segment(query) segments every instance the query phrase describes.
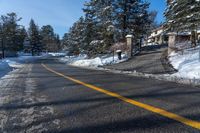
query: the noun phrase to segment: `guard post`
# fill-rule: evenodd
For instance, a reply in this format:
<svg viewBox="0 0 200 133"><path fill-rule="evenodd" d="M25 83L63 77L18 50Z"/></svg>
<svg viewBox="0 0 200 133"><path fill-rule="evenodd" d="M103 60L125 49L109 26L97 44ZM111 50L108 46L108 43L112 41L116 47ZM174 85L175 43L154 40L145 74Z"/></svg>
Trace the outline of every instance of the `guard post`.
<svg viewBox="0 0 200 133"><path fill-rule="evenodd" d="M126 37L127 43L128 52L127 50L128 55L128 58L132 58L133 54L133 35L127 35Z"/></svg>

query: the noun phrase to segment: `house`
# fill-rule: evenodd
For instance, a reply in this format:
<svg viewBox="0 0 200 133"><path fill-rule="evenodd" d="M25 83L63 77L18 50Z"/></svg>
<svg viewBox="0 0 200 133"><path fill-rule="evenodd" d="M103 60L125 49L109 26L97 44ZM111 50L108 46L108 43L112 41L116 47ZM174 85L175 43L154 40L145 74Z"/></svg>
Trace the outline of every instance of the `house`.
<svg viewBox="0 0 200 133"><path fill-rule="evenodd" d="M168 35L168 54L172 53L171 52L184 49L192 47L191 46L191 31L186 31L188 32L176 32L178 33L173 32L167 33ZM200 30L197 30L196 35L197 39L197 43L200 43Z"/></svg>
<svg viewBox="0 0 200 133"><path fill-rule="evenodd" d="M148 42L147 40L146 45L157 45L168 44L169 50L169 55L172 51L177 50L179 50L189 48L191 47L191 31L179 32L167 32L163 25L162 26L158 28L153 30L149 37L148 38ZM196 35L197 39L197 43L200 43L200 28L198 31L197 29Z"/></svg>
<svg viewBox="0 0 200 133"><path fill-rule="evenodd" d="M158 28L153 30L151 34L148 38L147 45L150 44L159 44L159 45L163 44L167 44L168 40L168 37L165 30L164 26L162 26Z"/></svg>

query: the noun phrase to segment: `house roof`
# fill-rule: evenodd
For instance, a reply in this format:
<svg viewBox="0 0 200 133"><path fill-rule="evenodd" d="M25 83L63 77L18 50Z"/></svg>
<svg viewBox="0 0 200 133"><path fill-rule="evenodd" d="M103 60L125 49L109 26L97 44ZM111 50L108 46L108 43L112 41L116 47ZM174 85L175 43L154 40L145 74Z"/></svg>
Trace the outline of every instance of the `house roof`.
<svg viewBox="0 0 200 133"><path fill-rule="evenodd" d="M153 32L158 31L163 29L164 31L164 26L163 25L151 31Z"/></svg>

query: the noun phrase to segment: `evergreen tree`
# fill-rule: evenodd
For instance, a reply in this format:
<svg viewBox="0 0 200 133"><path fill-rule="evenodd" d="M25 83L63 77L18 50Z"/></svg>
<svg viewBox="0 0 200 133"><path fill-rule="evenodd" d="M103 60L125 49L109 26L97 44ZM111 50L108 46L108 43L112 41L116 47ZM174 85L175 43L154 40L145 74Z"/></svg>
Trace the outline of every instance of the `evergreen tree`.
<svg viewBox="0 0 200 133"><path fill-rule="evenodd" d="M32 50L32 55L39 54L39 52L43 51L42 50L41 41L41 37L39 33L39 28L35 23L33 19L31 19L29 26L28 33L30 41L30 43L32 48L31 52Z"/></svg>
<svg viewBox="0 0 200 133"><path fill-rule="evenodd" d="M97 1L96 0L92 0L88 2L87 2L84 4L85 8L83 10L85 14L85 27L84 36L85 36L84 40L84 44L85 48L83 49L87 49L89 52L90 48L89 47L91 42L94 40L97 40L99 36L98 33L97 28L98 30L97 25L96 9L95 5Z"/></svg>
<svg viewBox="0 0 200 133"><path fill-rule="evenodd" d="M63 46L64 48L65 46L65 50L68 46L69 44L68 40L69 42L69 37L68 39L69 33L65 33L63 37L62 38L61 42Z"/></svg>
<svg viewBox="0 0 200 133"><path fill-rule="evenodd" d="M124 40L126 35L129 34L130 34L134 35L136 39L140 37L141 35L145 34L146 29L147 30L149 23L150 23L148 18L149 14L148 13L149 3L145 2L144 2L141 0L114 0L113 4L114 10L115 26L120 34L122 40Z"/></svg>
<svg viewBox="0 0 200 133"><path fill-rule="evenodd" d="M57 34L55 34L55 41L57 49L57 51L62 50L63 47L61 43L60 36Z"/></svg>
<svg viewBox="0 0 200 133"><path fill-rule="evenodd" d="M143 35L148 33L145 32L150 28L151 22L150 15L148 11L149 3L144 2L141 0L90 0L84 4L85 8L83 10L85 14L85 18L80 18L72 27L69 32L63 39L63 43L73 51L75 49L79 51L84 51L90 55L99 54L107 52L111 46L114 42L118 42L122 40L125 41L125 36L128 34L133 34L137 40L139 38Z"/></svg>
<svg viewBox="0 0 200 133"><path fill-rule="evenodd" d="M84 20L82 16L78 21L74 23L72 27L70 28L69 33L64 35L63 40L64 45L69 49L69 53L74 53L76 54L82 52L88 48L87 39L86 41L87 37L85 36L87 33L87 31L85 29Z"/></svg>
<svg viewBox="0 0 200 133"><path fill-rule="evenodd" d="M108 50L114 42L114 31L115 29L113 19L114 21L113 14L113 3L112 5L113 0L99 0L97 4L97 8L96 11L99 29L98 30L100 33L101 40L103 41L103 47L101 49L102 52Z"/></svg>
<svg viewBox="0 0 200 133"><path fill-rule="evenodd" d="M17 23L22 19L17 17L16 13L9 13L6 15L1 16L2 25L1 23L2 31L2 38L1 36L4 46L3 50L4 48L7 51L11 51L16 52L23 49L23 43L26 35L25 32L26 32L24 28L20 25Z"/></svg>
<svg viewBox="0 0 200 133"><path fill-rule="evenodd" d="M92 54L102 53L109 49L109 47L113 44L113 40L114 28L112 18L112 0L91 0L91 1L86 3L85 5L85 9L84 10L86 18L85 19L85 24L86 26L85 31L86 41L85 41L88 47L88 51Z"/></svg>
<svg viewBox="0 0 200 133"><path fill-rule="evenodd" d="M28 35L27 36L27 32L25 28L23 27L17 30L18 34L16 34L16 42L15 40L17 47L17 49L18 51L23 50L23 45L24 41Z"/></svg>
<svg viewBox="0 0 200 133"><path fill-rule="evenodd" d="M41 32L40 32L42 39L42 44L44 45L43 49L47 51L54 52L58 51L59 49L59 44L60 46L58 39L59 39L58 35L54 33L54 30L52 26L50 25L45 25L47 26L43 26L41 29Z"/></svg>
<svg viewBox="0 0 200 133"><path fill-rule="evenodd" d="M171 1L168 1L167 10L166 8L165 14L167 22L167 26L169 31L179 32L186 31L192 31L191 33L191 37L192 45L195 46L196 46L196 40L195 33L198 27L199 29L200 25L200 17L199 13L200 9L200 1L198 0L175 0Z"/></svg>

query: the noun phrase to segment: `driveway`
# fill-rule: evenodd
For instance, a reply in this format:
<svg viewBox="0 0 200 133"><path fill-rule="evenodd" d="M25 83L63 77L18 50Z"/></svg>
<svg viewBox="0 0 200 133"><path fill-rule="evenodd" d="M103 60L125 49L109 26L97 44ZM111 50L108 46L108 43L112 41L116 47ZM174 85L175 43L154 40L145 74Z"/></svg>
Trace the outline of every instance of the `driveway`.
<svg viewBox="0 0 200 133"><path fill-rule="evenodd" d="M112 69L127 71L134 71L151 74L161 74L172 73L176 72L168 62L166 62L164 55L162 55L166 53L167 47L166 45L158 45L154 46L146 46L142 48L142 52L125 62L123 62L119 64L117 64L105 66L105 68Z"/></svg>

